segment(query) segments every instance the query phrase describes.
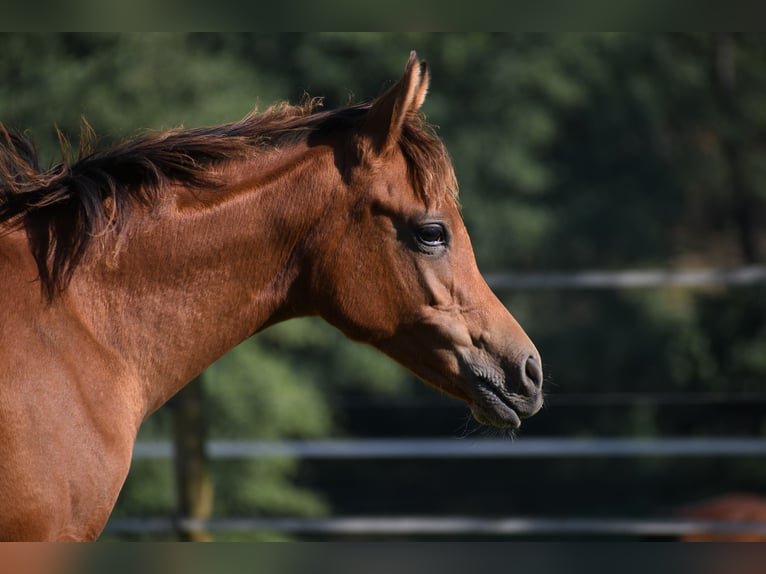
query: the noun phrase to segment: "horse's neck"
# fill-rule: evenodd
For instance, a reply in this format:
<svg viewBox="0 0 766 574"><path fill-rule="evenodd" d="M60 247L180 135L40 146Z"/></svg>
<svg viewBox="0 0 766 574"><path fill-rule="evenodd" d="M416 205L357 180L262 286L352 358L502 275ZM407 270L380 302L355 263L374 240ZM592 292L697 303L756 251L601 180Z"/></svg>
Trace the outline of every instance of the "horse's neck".
<svg viewBox="0 0 766 574"><path fill-rule="evenodd" d="M279 320L312 312L310 303L298 295L303 271L302 244L321 216L320 204L326 203L329 183L316 175L334 170L319 170L319 162L332 162L330 155L306 150L287 161L284 156L275 164L233 166L225 178L233 183L223 190L196 193L202 199L213 199L203 205L185 190L177 190L153 213L141 218L112 259L108 252L86 267L70 290L72 299L91 323L97 338L136 372L136 381L145 386L146 408L150 413L217 358L250 335Z"/></svg>

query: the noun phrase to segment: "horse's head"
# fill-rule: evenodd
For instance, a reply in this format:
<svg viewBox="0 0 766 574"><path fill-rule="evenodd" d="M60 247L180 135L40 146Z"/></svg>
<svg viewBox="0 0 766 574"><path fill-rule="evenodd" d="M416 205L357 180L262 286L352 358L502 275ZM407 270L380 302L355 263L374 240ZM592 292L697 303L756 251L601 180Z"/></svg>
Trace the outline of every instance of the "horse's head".
<svg viewBox="0 0 766 574"><path fill-rule="evenodd" d="M349 336L375 346L432 385L468 403L476 420L500 427L518 428L521 419L535 414L542 405L542 373L540 355L526 334L489 288L477 268L469 237L459 212L454 171L443 145L423 123L418 112L427 92L428 76L426 66L412 54L402 79L371 105L352 135L345 138L346 164L340 167L344 173L343 200L345 213L327 231L327 239L314 273L314 285L320 293L319 313Z"/></svg>

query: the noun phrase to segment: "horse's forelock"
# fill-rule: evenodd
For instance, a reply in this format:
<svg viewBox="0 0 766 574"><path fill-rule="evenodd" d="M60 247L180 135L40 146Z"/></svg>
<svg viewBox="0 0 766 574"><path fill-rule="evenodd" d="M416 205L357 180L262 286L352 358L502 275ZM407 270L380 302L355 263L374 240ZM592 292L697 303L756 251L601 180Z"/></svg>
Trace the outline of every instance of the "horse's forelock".
<svg viewBox="0 0 766 574"><path fill-rule="evenodd" d="M417 114L410 118L405 124L400 137L400 147L407 161L412 184L416 191L428 205L437 204L445 200L458 204L458 185L451 159L445 146L432 129L424 120L421 115Z"/></svg>

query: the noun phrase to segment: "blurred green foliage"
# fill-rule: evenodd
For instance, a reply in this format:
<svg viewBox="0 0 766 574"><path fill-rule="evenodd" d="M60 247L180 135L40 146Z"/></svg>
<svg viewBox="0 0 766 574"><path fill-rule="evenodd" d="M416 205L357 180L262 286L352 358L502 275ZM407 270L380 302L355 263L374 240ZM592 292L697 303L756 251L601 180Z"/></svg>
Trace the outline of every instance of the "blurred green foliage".
<svg viewBox="0 0 766 574"><path fill-rule="evenodd" d="M671 34L653 35L612 34L236 33L228 34L0 34L0 121L33 131L48 162L56 161L55 125L76 137L83 114L105 141L141 130L232 121L275 100L299 101L305 93L323 97L328 108L376 96L400 76L409 51L415 48L432 68L431 92L423 108L452 153L460 183L463 211L482 271L533 271L631 267L730 266L763 261L766 200L766 39L758 35ZM551 392L761 390L766 372L766 333L763 288L735 290L502 293L503 299L542 350ZM344 419L336 405L343 396L431 396L401 368L370 350L351 343L317 320L299 320L276 326L237 348L205 374L212 437L310 437L344 434ZM327 500L294 482L298 471L295 461L245 461L216 467L216 514L319 514L330 511ZM126 514L172 513L171 469L142 462L134 467L117 511ZM595 434L602 425L613 432L649 435L674 429L646 408L617 419L605 411L589 419L569 420L560 433ZM142 437L166 436L169 426L162 411L146 424ZM704 433L705 425L685 429Z"/></svg>

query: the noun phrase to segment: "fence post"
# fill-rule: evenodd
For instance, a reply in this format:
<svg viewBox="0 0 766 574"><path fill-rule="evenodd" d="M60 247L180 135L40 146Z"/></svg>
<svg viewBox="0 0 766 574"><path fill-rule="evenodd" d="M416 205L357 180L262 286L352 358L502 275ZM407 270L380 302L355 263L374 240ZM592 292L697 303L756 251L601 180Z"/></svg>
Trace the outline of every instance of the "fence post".
<svg viewBox="0 0 766 574"><path fill-rule="evenodd" d="M207 521L211 516L213 499L213 489L206 446L207 430L204 409L204 391L201 378L198 376L179 392L173 400L173 418L175 473L179 522L176 530L181 540L198 542L212 540L211 534L202 527L185 525L184 518L194 521Z"/></svg>

